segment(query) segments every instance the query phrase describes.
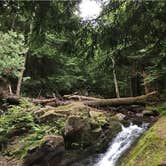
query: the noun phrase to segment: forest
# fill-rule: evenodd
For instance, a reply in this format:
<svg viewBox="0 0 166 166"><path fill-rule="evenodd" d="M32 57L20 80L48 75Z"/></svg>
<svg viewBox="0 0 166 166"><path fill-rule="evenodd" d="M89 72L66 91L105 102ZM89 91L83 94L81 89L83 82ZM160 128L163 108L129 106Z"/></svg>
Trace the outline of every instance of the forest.
<svg viewBox="0 0 166 166"><path fill-rule="evenodd" d="M165 128L166 120L166 1L160 0L156 1L140 0L56 0L30 1L6 0L0 2L0 166L115 166L119 165L130 166L162 166L166 165L166 132ZM110 149L115 146L106 149L116 141L122 132L130 137L122 143L126 145L124 152L122 144L113 156L106 157ZM82 18L81 13L81 4L87 4L87 14L98 9L88 7L89 2L100 5L100 11L94 18Z"/></svg>

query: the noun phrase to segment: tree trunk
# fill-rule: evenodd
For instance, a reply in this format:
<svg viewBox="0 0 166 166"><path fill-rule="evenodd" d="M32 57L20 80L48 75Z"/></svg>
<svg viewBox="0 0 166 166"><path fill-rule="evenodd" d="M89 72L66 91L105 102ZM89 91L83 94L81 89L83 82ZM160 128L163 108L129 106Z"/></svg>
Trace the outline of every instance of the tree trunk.
<svg viewBox="0 0 166 166"><path fill-rule="evenodd" d="M16 94L19 98L20 97L21 89L22 84L23 76L25 69L25 68L27 57L28 52L26 52L25 55L23 66L21 71L20 76L18 80Z"/></svg>
<svg viewBox="0 0 166 166"><path fill-rule="evenodd" d="M144 87L145 93L146 94L148 94L150 91L149 87L149 83L147 81L147 75L145 71L143 70L142 74Z"/></svg>
<svg viewBox="0 0 166 166"><path fill-rule="evenodd" d="M11 89L11 85L10 82L8 86L9 88L9 94L12 95L13 95L12 88Z"/></svg>
<svg viewBox="0 0 166 166"><path fill-rule="evenodd" d="M125 105L140 104L146 104L152 101L156 101L157 99L157 92L155 91L150 93L149 93L145 95L134 97L117 98L111 99L97 99L96 97L96 100L90 101L83 101L83 103L89 106L112 106Z"/></svg>
<svg viewBox="0 0 166 166"><path fill-rule="evenodd" d="M20 76L18 80L16 94L19 98L20 97L21 91L22 82L25 69L27 59L28 53L28 49L25 53L25 56L23 65ZM33 25L32 20L31 23L29 25L29 32L26 32L25 35L25 43L29 48L30 44L30 38L29 40L31 33L32 35Z"/></svg>
<svg viewBox="0 0 166 166"><path fill-rule="evenodd" d="M120 95L119 91L117 78L115 68L115 62L112 56L111 58L113 66L113 78L115 87L116 97L119 98L120 98Z"/></svg>

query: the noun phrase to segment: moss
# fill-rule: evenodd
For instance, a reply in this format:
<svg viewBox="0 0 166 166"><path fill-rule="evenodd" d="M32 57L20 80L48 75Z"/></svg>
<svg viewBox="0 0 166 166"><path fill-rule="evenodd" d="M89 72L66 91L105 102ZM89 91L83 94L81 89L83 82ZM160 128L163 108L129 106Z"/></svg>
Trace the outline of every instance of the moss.
<svg viewBox="0 0 166 166"><path fill-rule="evenodd" d="M59 106L54 109L56 110L62 110L62 111L71 109L73 106L72 104L70 104L63 106Z"/></svg>
<svg viewBox="0 0 166 166"><path fill-rule="evenodd" d="M163 116L143 135L138 142L129 152L127 156L123 158L120 165L123 166L135 166L133 165L142 166L156 166L161 164L166 158L166 133L165 129L166 123L166 116Z"/></svg>
<svg viewBox="0 0 166 166"><path fill-rule="evenodd" d="M59 118L56 120L50 123L48 123L49 128L47 132L47 134L58 134L62 135L64 132L65 126L66 118L62 117L60 118Z"/></svg>
<svg viewBox="0 0 166 166"><path fill-rule="evenodd" d="M90 116L91 116L90 120L90 124L92 128L92 129L100 127L106 125L104 124L108 124L109 120L109 116L106 116L106 114L102 112L92 111L90 111Z"/></svg>
<svg viewBox="0 0 166 166"><path fill-rule="evenodd" d="M6 113L3 114L0 118L0 140L1 146L4 142L5 144L12 136L16 136L26 132L32 129L34 125L33 118L31 114L31 113L24 111L24 108L21 106L11 106Z"/></svg>
<svg viewBox="0 0 166 166"><path fill-rule="evenodd" d="M1 153L4 155L13 156L18 158L18 159L22 158L29 148L38 144L38 141L44 136L46 132L50 127L50 126L45 125L37 124L34 119L32 113L34 110L39 108L39 106L35 106L34 104L29 102L25 99L21 99L20 104L16 106L10 106L7 111L3 112L3 113L0 117L0 143Z"/></svg>
<svg viewBox="0 0 166 166"><path fill-rule="evenodd" d="M49 126L40 126L36 124L37 125L33 126L33 130L31 130L31 132L25 134L18 137L16 137L11 141L9 143L6 148L2 151L3 155L12 156L16 157L18 159L23 159L26 154L29 148L30 149L40 145L40 143L42 139L47 133L46 131L49 129Z"/></svg>

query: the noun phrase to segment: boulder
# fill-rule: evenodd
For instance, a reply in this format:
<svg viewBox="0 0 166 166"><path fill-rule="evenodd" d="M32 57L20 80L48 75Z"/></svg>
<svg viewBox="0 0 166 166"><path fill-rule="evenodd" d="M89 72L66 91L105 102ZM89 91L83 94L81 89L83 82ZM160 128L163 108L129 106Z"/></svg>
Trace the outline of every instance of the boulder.
<svg viewBox="0 0 166 166"><path fill-rule="evenodd" d="M110 118L118 121L123 121L126 116L127 115L125 115L121 113L117 113L117 114Z"/></svg>
<svg viewBox="0 0 166 166"><path fill-rule="evenodd" d="M65 135L71 135L76 134L86 129L86 123L84 119L82 117L78 116L70 115L72 116L69 116L66 122L65 127Z"/></svg>
<svg viewBox="0 0 166 166"><path fill-rule="evenodd" d="M117 121L111 121L109 124L108 129L104 131L99 135L101 136L99 136L93 140L93 143L91 144L93 148L92 151L93 152L100 152L104 150L108 147L108 145L111 141L122 129L121 124Z"/></svg>
<svg viewBox="0 0 166 166"><path fill-rule="evenodd" d="M91 110L90 112L89 110L89 115L91 119L90 122L90 126L91 124L92 129L104 126L107 124L108 124L108 117L106 113L101 111Z"/></svg>
<svg viewBox="0 0 166 166"><path fill-rule="evenodd" d="M64 152L65 150L63 137L58 135L48 135L43 138L40 145L31 149L29 149L26 156L25 155L25 160L24 164L27 166L33 166L37 165L44 166L55 166L55 163L60 163L63 157ZM60 164L58 165L60 166Z"/></svg>
<svg viewBox="0 0 166 166"><path fill-rule="evenodd" d="M66 148L70 149L72 148L72 144L75 143L79 144L79 148L81 148L83 146L87 146L91 141L91 137L90 137L91 135L90 126L87 120L88 119L84 119L81 117L76 115L72 115L70 116L69 116L66 122L65 127L64 137L65 139L65 144Z"/></svg>

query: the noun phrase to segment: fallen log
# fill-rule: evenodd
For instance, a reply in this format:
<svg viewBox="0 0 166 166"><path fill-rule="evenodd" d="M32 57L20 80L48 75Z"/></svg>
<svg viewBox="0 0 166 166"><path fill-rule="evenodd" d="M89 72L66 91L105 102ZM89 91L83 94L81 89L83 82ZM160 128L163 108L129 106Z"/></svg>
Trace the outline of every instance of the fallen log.
<svg viewBox="0 0 166 166"><path fill-rule="evenodd" d="M44 104L44 105L51 102L58 102L60 101L56 98L51 98L47 99L30 99L28 100L36 104Z"/></svg>
<svg viewBox="0 0 166 166"><path fill-rule="evenodd" d="M26 98L29 102L31 102L35 104L48 105L56 106L65 105L66 103L62 101L58 100L60 99L54 98L44 99L40 99ZM20 97L19 97L15 95L9 95L7 96L3 96L2 99L6 100L9 104L14 105L18 105L20 102Z"/></svg>
<svg viewBox="0 0 166 166"><path fill-rule="evenodd" d="M140 104L146 104L157 100L157 93L158 95L157 91L154 91L145 95L134 97L127 97L121 98L105 99L96 99L92 101L83 101L84 104L90 106L112 106L125 105Z"/></svg>
<svg viewBox="0 0 166 166"><path fill-rule="evenodd" d="M93 101L98 99L100 98L91 97L79 95L64 95L64 98L69 100L73 100L86 101Z"/></svg>
<svg viewBox="0 0 166 166"><path fill-rule="evenodd" d="M28 99L29 101L35 103L36 104L47 105L54 106L55 107L69 104L69 102L59 100L58 98L54 97L55 98L43 99Z"/></svg>

